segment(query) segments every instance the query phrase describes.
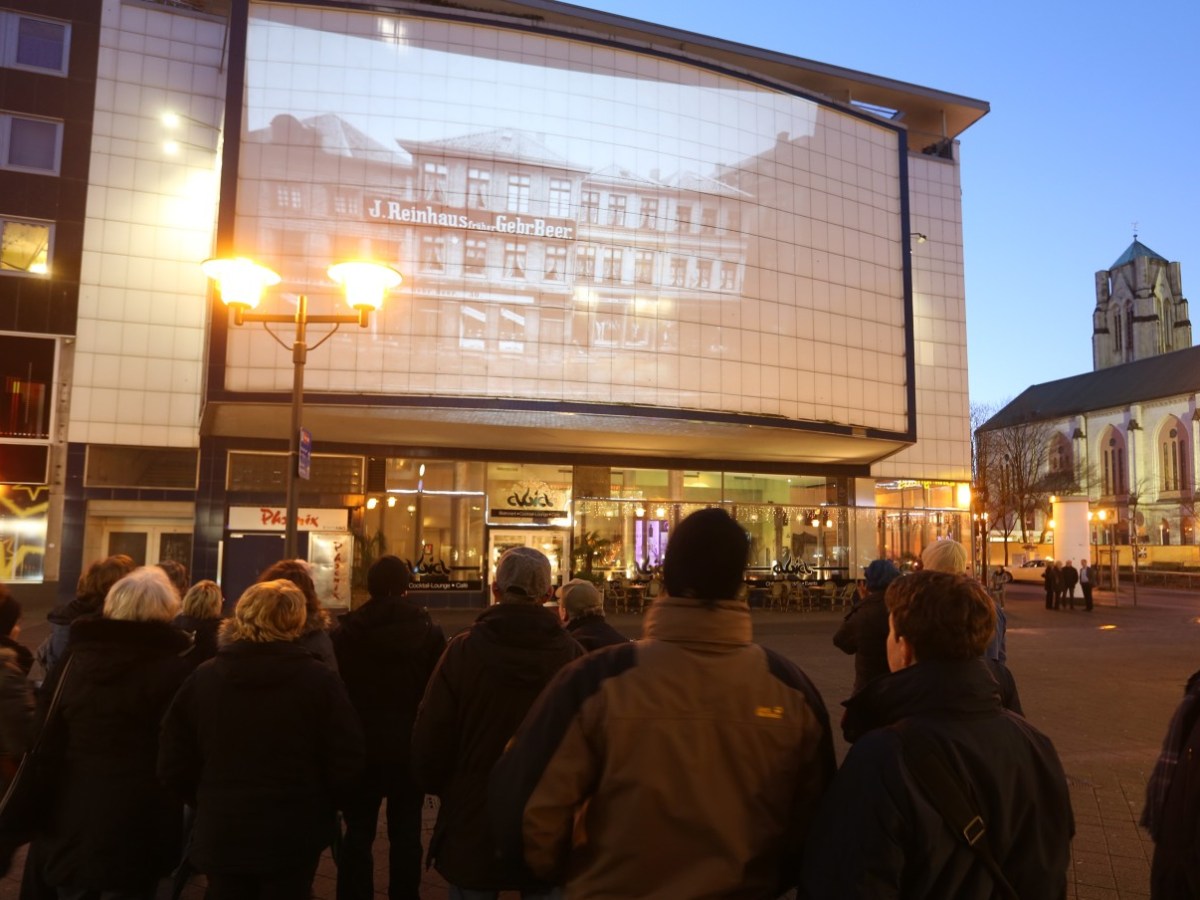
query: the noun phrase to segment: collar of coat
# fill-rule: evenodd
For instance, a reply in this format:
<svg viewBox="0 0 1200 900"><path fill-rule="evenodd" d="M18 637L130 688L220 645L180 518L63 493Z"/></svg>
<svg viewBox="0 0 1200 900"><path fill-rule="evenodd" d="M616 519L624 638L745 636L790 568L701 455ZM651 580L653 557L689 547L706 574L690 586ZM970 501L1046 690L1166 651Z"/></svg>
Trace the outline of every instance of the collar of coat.
<svg viewBox="0 0 1200 900"><path fill-rule="evenodd" d="M752 642L752 625L749 607L746 603L733 600L723 600L710 605L701 601L667 596L655 601L645 618L644 634L646 638L671 642L742 646Z"/></svg>
<svg viewBox="0 0 1200 900"><path fill-rule="evenodd" d="M103 618L83 618L72 623L69 638L69 646L76 647L85 644L103 644L143 648L153 652L172 653L181 655L190 649L193 643L192 636L169 623L152 621L132 621Z"/></svg>

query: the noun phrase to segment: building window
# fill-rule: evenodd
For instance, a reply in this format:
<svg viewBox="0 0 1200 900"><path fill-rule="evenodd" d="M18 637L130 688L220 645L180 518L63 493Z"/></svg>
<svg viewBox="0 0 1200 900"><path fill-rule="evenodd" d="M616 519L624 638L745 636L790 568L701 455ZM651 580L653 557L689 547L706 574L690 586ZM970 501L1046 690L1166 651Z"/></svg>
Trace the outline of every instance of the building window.
<svg viewBox="0 0 1200 900"><path fill-rule="evenodd" d="M638 250L635 259L635 282L639 284L649 284L653 282L654 266L654 255L653 251Z"/></svg>
<svg viewBox="0 0 1200 900"><path fill-rule="evenodd" d="M697 286L701 288L706 289L711 287L713 266L713 261L709 259L701 259L697 261L696 272Z"/></svg>
<svg viewBox="0 0 1200 900"><path fill-rule="evenodd" d="M483 350L486 333L486 314L482 311L469 306L461 307L459 344L461 349Z"/></svg>
<svg viewBox="0 0 1200 900"><path fill-rule="evenodd" d="M549 216L567 219L570 215L572 188L571 181L564 179L551 179L550 184L549 209Z"/></svg>
<svg viewBox="0 0 1200 900"><path fill-rule="evenodd" d="M14 12L0 11L0 64L6 67L34 69L40 72L65 75L67 71L70 30L69 24L29 16Z"/></svg>
<svg viewBox="0 0 1200 900"><path fill-rule="evenodd" d="M500 311L499 328L499 347L501 351L516 352L523 352L524 348L526 320L524 314L520 311L502 307Z"/></svg>
<svg viewBox="0 0 1200 900"><path fill-rule="evenodd" d="M692 225L692 206L680 204L677 208L677 229L681 232L690 232Z"/></svg>
<svg viewBox="0 0 1200 900"><path fill-rule="evenodd" d="M448 175L448 166L427 162L423 164L422 177L422 190L423 196L426 201L445 204L446 200Z"/></svg>
<svg viewBox="0 0 1200 900"><path fill-rule="evenodd" d="M479 209L487 209L490 190L490 183L491 175L490 171L474 168L468 168L468 189L467 204L470 208Z"/></svg>
<svg viewBox="0 0 1200 900"><path fill-rule="evenodd" d="M421 260L421 266L423 271L431 273L441 273L445 271L445 237L426 235L422 237Z"/></svg>
<svg viewBox="0 0 1200 900"><path fill-rule="evenodd" d="M46 275L49 271L53 226L49 223L10 219L0 219L0 272L8 274L33 275Z"/></svg>
<svg viewBox="0 0 1200 900"><path fill-rule="evenodd" d="M726 218L725 231L730 232L736 232L740 230L740 211L736 208L729 208L726 213Z"/></svg>
<svg viewBox="0 0 1200 900"><path fill-rule="evenodd" d="M567 262L567 247L554 245L556 246L547 246L545 250L544 279L548 281L560 281L565 278Z"/></svg>
<svg viewBox="0 0 1200 900"><path fill-rule="evenodd" d="M361 215L361 197L357 195L342 193L338 192L334 198L334 209L336 214L343 215Z"/></svg>
<svg viewBox="0 0 1200 900"><path fill-rule="evenodd" d="M622 278L622 270L623 254L621 249L608 247L604 249L604 262L603 277L606 282L619 282Z"/></svg>
<svg viewBox="0 0 1200 900"><path fill-rule="evenodd" d="M522 242L506 242L505 247L504 272L506 278L525 279L526 261L526 244Z"/></svg>
<svg viewBox="0 0 1200 900"><path fill-rule="evenodd" d="M276 203L278 207L286 209L302 209L302 194L299 188L286 185L278 185L276 189Z"/></svg>
<svg viewBox="0 0 1200 900"><path fill-rule="evenodd" d="M628 197L625 195L614 195L609 195L609 225L624 228Z"/></svg>
<svg viewBox="0 0 1200 900"><path fill-rule="evenodd" d="M596 272L596 250L595 246L582 246L578 248L577 259L577 274L581 279L590 280L594 280Z"/></svg>
<svg viewBox="0 0 1200 900"><path fill-rule="evenodd" d="M581 197L581 207L583 215L582 217L585 222L595 224L599 222L600 194L598 191L583 191Z"/></svg>
<svg viewBox="0 0 1200 900"><path fill-rule="evenodd" d="M487 258L487 242L481 239L469 238L465 242L464 273L469 276L482 277L485 273Z"/></svg>
<svg viewBox="0 0 1200 900"><path fill-rule="evenodd" d="M531 179L529 175L510 175L508 179L507 210L511 212L525 213L529 211Z"/></svg>
<svg viewBox="0 0 1200 900"><path fill-rule="evenodd" d="M12 438L24 440L49 440L51 432L51 416L57 343L54 339L8 335L0 335L0 371L5 398L0 406L0 438ZM7 478L6 473L0 472L0 476Z"/></svg>
<svg viewBox="0 0 1200 900"><path fill-rule="evenodd" d="M1186 472L1186 448L1180 427L1172 427L1165 433L1160 446L1161 460L1161 486L1163 491L1177 491L1186 490L1189 481Z"/></svg>
<svg viewBox="0 0 1200 900"><path fill-rule="evenodd" d="M1048 468L1051 473L1072 473L1073 465L1071 447L1065 436L1060 433L1052 437L1048 452Z"/></svg>
<svg viewBox="0 0 1200 900"><path fill-rule="evenodd" d="M641 200L640 209L641 214L640 223L640 227L644 229L655 230L658 226L657 222L658 218L659 202L657 198L645 198Z"/></svg>
<svg viewBox="0 0 1200 900"><path fill-rule="evenodd" d="M1104 496L1123 496L1127 491L1125 465L1125 450L1123 440L1116 436L1110 436L1106 442L1102 453L1101 468L1102 492Z"/></svg>
<svg viewBox="0 0 1200 900"><path fill-rule="evenodd" d="M708 234L715 233L717 223L718 209L710 207L703 207L701 213L701 232Z"/></svg>
<svg viewBox="0 0 1200 900"><path fill-rule="evenodd" d="M3 167L57 175L60 166L62 133L62 123L58 121L25 117L17 114L3 113L0 117L0 163Z"/></svg>
<svg viewBox="0 0 1200 900"><path fill-rule="evenodd" d="M671 278L671 286L676 287L683 287L685 284L687 269L687 260L682 257L672 257L670 262Z"/></svg>
<svg viewBox="0 0 1200 900"><path fill-rule="evenodd" d="M721 288L724 290L732 290L736 288L736 284L737 264L728 260L722 260L720 270Z"/></svg>

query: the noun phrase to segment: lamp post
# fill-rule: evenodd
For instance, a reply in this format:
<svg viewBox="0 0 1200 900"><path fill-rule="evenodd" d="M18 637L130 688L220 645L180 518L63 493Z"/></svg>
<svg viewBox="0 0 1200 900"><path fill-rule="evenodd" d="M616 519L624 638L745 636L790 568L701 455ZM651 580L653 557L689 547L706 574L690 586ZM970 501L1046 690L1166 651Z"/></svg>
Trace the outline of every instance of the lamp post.
<svg viewBox="0 0 1200 900"><path fill-rule="evenodd" d="M235 324L240 326L248 322L263 323L266 331L279 344L292 352L293 368L289 454L286 476L285 558L295 558L298 553L298 484L303 402L304 371L308 350L317 348L327 340L344 324L357 324L365 329L371 312L381 309L385 293L403 280L396 270L380 264L361 261L342 262L328 267L330 279L343 286L348 304L357 312L353 314L308 315L306 295L299 295L295 315L254 312L264 289L280 283L281 277L270 269L246 258L210 258L202 264L203 273L216 283L224 303L233 310ZM288 322L295 324L294 339L290 347L266 325ZM333 324L333 328L311 347L307 343L308 324Z"/></svg>

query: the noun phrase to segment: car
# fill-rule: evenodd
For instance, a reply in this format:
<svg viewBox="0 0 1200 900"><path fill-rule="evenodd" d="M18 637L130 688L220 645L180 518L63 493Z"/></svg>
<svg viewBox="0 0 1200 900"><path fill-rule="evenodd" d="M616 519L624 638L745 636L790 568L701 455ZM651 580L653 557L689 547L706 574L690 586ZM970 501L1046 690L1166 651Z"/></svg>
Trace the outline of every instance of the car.
<svg viewBox="0 0 1200 900"><path fill-rule="evenodd" d="M1047 564L1054 561L1051 559L1032 559L1020 565L1003 566L1004 580L1006 584L1015 581L1022 582L1034 582L1039 583L1043 581L1043 575Z"/></svg>

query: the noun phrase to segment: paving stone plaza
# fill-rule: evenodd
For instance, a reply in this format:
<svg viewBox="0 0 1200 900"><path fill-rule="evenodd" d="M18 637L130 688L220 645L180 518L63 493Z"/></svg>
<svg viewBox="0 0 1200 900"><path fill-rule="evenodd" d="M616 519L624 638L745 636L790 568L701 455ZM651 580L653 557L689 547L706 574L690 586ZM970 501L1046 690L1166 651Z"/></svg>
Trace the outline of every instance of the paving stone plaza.
<svg viewBox="0 0 1200 900"><path fill-rule="evenodd" d="M1115 605L1111 593L1100 593L1095 611L1046 611L1039 587L1018 585L1007 588L1008 655L1027 717L1054 740L1070 782L1077 825L1068 897L1083 900L1135 900L1147 897L1152 844L1136 823L1142 807L1145 783L1188 675L1200 667L1200 594L1142 588L1136 600L1126 587ZM821 692L836 722L839 704L852 684L853 662L830 643L839 613L755 613L756 639L791 658L805 669ZM334 900L336 871L327 854L318 873L314 894L320 900ZM455 610L434 613L450 634L467 624L475 613ZM21 856L0 886L0 900L18 897ZM641 620L634 615L614 616L617 627L631 637L640 634ZM385 838L376 844L377 888L386 886ZM445 897L445 885L432 871L427 878L426 900ZM22 637L35 644L46 626L30 620ZM197 877L184 893L185 900L202 900L203 880ZM431 830L435 809L430 804L426 824ZM847 748L838 741L839 758Z"/></svg>

